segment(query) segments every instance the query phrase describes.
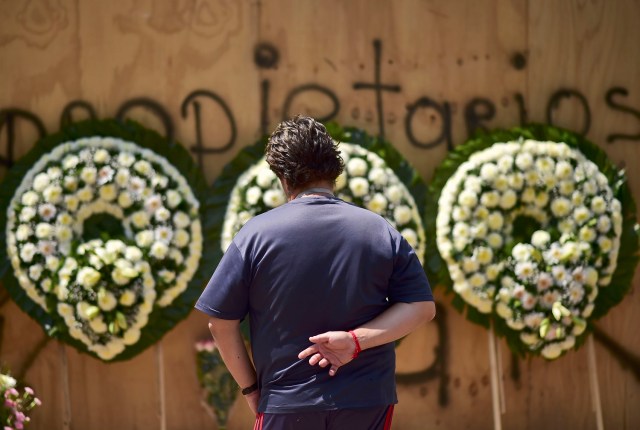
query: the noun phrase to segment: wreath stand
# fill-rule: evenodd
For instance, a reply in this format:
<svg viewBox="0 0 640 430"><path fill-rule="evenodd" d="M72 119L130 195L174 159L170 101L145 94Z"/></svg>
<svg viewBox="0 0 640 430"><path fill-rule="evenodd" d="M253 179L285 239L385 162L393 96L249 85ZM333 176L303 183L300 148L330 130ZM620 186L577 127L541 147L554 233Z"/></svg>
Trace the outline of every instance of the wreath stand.
<svg viewBox="0 0 640 430"><path fill-rule="evenodd" d="M491 389L492 395L492 406L494 430L502 430L502 415L506 413L506 404L505 400L502 358L493 328L491 327L488 338ZM597 372L597 364L593 336L594 335L590 335L587 340L588 368L592 405L596 418L596 428L599 430L604 430L603 416L598 377Z"/></svg>

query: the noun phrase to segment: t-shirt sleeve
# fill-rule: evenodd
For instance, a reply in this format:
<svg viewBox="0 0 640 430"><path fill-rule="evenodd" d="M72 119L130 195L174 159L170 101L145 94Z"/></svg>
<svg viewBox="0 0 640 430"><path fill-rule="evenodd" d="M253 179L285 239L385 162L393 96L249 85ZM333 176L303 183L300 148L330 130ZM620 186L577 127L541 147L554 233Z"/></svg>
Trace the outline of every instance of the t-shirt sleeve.
<svg viewBox="0 0 640 430"><path fill-rule="evenodd" d="M248 311L249 303L249 283L246 278L245 273L245 263L239 250L236 245L232 242L219 264L205 289L196 303L195 308L211 316L222 319L235 320L244 318Z"/></svg>
<svg viewBox="0 0 640 430"><path fill-rule="evenodd" d="M422 301L433 301L432 292L428 280L421 264L414 250L403 237L398 234L395 238L395 253L393 271L389 284L388 300L392 303L403 302L408 303Z"/></svg>

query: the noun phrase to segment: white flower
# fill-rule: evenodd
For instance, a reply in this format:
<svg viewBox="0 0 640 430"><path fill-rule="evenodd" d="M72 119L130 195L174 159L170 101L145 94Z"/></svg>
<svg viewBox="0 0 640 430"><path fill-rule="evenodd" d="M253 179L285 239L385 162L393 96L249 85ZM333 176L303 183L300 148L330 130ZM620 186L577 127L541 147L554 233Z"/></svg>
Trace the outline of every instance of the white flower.
<svg viewBox="0 0 640 430"><path fill-rule="evenodd" d="M545 316L543 313L539 312L531 312L533 313L529 313L524 316L524 321L526 326L534 330L537 330L542 322Z"/></svg>
<svg viewBox="0 0 640 430"><path fill-rule="evenodd" d="M571 282L569 286L569 291L568 293L570 302L573 304L577 304L581 302L584 297L584 288L579 283L575 282Z"/></svg>
<svg viewBox="0 0 640 430"><path fill-rule="evenodd" d="M555 162L549 157L541 157L536 160L535 165L536 169L541 172L545 173L549 173L553 171L555 166Z"/></svg>
<svg viewBox="0 0 640 430"><path fill-rule="evenodd" d="M535 273L535 268L533 264L528 261L524 261L526 262L521 262L516 264L515 268L515 272L517 276L521 279L527 279L532 277Z"/></svg>
<svg viewBox="0 0 640 430"><path fill-rule="evenodd" d="M369 171L368 179L376 185L379 186L384 186L386 185L388 181L388 177L384 169L376 167L375 167Z"/></svg>
<svg viewBox="0 0 640 430"><path fill-rule="evenodd" d="M561 284L567 281L569 275L565 267L566 266L558 265L557 266L553 266L551 271L556 281Z"/></svg>
<svg viewBox="0 0 640 430"><path fill-rule="evenodd" d="M604 215L603 215L598 218L598 219L596 227L600 233L606 233L610 230L611 226L611 219Z"/></svg>
<svg viewBox="0 0 640 430"><path fill-rule="evenodd" d="M515 205L517 201L517 197L516 193L512 190L507 190L507 191L503 193L500 199L500 206L501 208L506 210L510 209Z"/></svg>
<svg viewBox="0 0 640 430"><path fill-rule="evenodd" d="M476 206L478 202L478 198L476 194L468 190L463 190L459 195L458 200L459 204L466 207L471 208L475 207Z"/></svg>
<svg viewBox="0 0 640 430"><path fill-rule="evenodd" d="M24 206L20 212L19 216L19 220L22 222L27 222L31 221L36 214L36 210L33 207L29 206Z"/></svg>
<svg viewBox="0 0 640 430"><path fill-rule="evenodd" d="M265 168L261 169L256 176L256 182L261 188L266 189L270 188L274 180L277 178L274 172L269 169L265 167Z"/></svg>
<svg viewBox="0 0 640 430"><path fill-rule="evenodd" d="M161 190L166 188L169 182L169 179L165 176L154 174L154 175L151 180L152 185L158 189L162 189Z"/></svg>
<svg viewBox="0 0 640 430"><path fill-rule="evenodd" d="M407 206L402 205L396 207L393 212L394 220L397 225L401 226L406 224L411 220L412 214L411 209Z"/></svg>
<svg viewBox="0 0 640 430"><path fill-rule="evenodd" d="M133 200L130 193L124 191L119 194L118 199L117 201L119 206L125 209L130 207L133 203Z"/></svg>
<svg viewBox="0 0 640 430"><path fill-rule="evenodd" d="M130 191L137 195L143 194L146 186L146 181L143 179L137 176L133 177L132 177L128 183Z"/></svg>
<svg viewBox="0 0 640 430"><path fill-rule="evenodd" d="M583 196L579 193L574 194L575 186L574 182L566 180L560 182L558 187L561 194L567 196L572 195L572 200L574 204L580 204L583 202L578 198Z"/></svg>
<svg viewBox="0 0 640 430"><path fill-rule="evenodd" d="M153 173L153 169L151 165L148 161L144 160L139 160L133 165L133 169L137 172L145 176L149 176Z"/></svg>
<svg viewBox="0 0 640 430"><path fill-rule="evenodd" d="M499 302L496 306L496 311L499 316L505 320L511 318L513 314L512 310L504 303L503 302Z"/></svg>
<svg viewBox="0 0 640 430"><path fill-rule="evenodd" d="M145 209L148 213L153 213L157 210L162 207L162 200L160 196L158 195L152 195L145 199L144 205Z"/></svg>
<svg viewBox="0 0 640 430"><path fill-rule="evenodd" d="M108 311L112 310L116 307L118 302L114 294L104 289L100 289L98 293L98 306L104 311Z"/></svg>
<svg viewBox="0 0 640 430"><path fill-rule="evenodd" d="M96 285L101 279L101 274L96 270L92 267L82 267L78 272L76 278L76 282L85 288L89 289Z"/></svg>
<svg viewBox="0 0 640 430"><path fill-rule="evenodd" d="M108 162L110 160L110 156L107 150L101 148L97 150L96 151L93 157L93 161L96 163L104 164Z"/></svg>
<svg viewBox="0 0 640 430"><path fill-rule="evenodd" d="M469 283L472 287L477 288L484 286L486 282L486 278L483 274L476 272L476 273L472 275L469 279Z"/></svg>
<svg viewBox="0 0 640 430"><path fill-rule="evenodd" d="M173 242L177 247L182 248L188 245L190 238L190 237L187 231L182 229L175 230L175 234L173 238Z"/></svg>
<svg viewBox="0 0 640 430"><path fill-rule="evenodd" d="M63 182L65 189L72 192L76 191L79 183L78 178L75 176L65 176Z"/></svg>
<svg viewBox="0 0 640 430"><path fill-rule="evenodd" d="M493 252L491 249L484 246L477 247L474 253L479 263L485 265L490 263L493 259Z"/></svg>
<svg viewBox="0 0 640 430"><path fill-rule="evenodd" d="M32 229L29 225L25 224L20 224L16 230L15 236L18 241L25 241L33 234L33 230Z"/></svg>
<svg viewBox="0 0 640 430"><path fill-rule="evenodd" d="M607 204L604 198L600 196L595 196L591 201L591 209L597 214L601 214L605 212L607 208Z"/></svg>
<svg viewBox="0 0 640 430"><path fill-rule="evenodd" d="M88 202L92 200L94 196L94 192L92 188L88 186L85 186L76 193L77 197L79 201L84 202ZM75 211L73 209L69 208L71 211ZM67 203L67 207L69 207L68 205Z"/></svg>
<svg viewBox="0 0 640 430"><path fill-rule="evenodd" d="M286 199L283 191L270 189L265 192L263 196L263 201L266 206L274 208L279 206L285 203Z"/></svg>
<svg viewBox="0 0 640 430"><path fill-rule="evenodd" d="M134 246L127 246L125 250L125 258L130 261L135 262L141 260L143 256L142 251L138 248Z"/></svg>
<svg viewBox="0 0 640 430"><path fill-rule="evenodd" d="M491 212L487 219L487 223L490 229L495 230L501 230L503 225L504 219L502 215L498 212Z"/></svg>
<svg viewBox="0 0 640 430"><path fill-rule="evenodd" d="M146 212L142 211L138 211L134 213L133 213L130 218L132 223L136 228L141 229L149 225L149 217Z"/></svg>
<svg viewBox="0 0 640 430"><path fill-rule="evenodd" d="M97 171L95 167L85 167L81 170L80 175L80 179L87 184L91 185L95 183L97 178Z"/></svg>
<svg viewBox="0 0 640 430"><path fill-rule="evenodd" d="M172 248L169 253L169 257L173 260L174 260L177 265L181 265L183 263L184 259L182 252L175 248Z"/></svg>
<svg viewBox="0 0 640 430"><path fill-rule="evenodd" d="M550 239L550 234L547 232L543 230L539 230L535 232L534 232L532 236L532 244L537 247L539 248L543 248L544 247L549 243Z"/></svg>
<svg viewBox="0 0 640 430"><path fill-rule="evenodd" d="M57 308L58 314L65 319L74 316L74 309L71 305L64 303L58 303Z"/></svg>
<svg viewBox="0 0 640 430"><path fill-rule="evenodd" d="M598 245L603 253L607 253L612 250L613 242L608 237L604 236L600 236L597 241Z"/></svg>
<svg viewBox="0 0 640 430"><path fill-rule="evenodd" d="M165 226L161 226L156 228L154 233L155 239L155 240L160 241L166 243L170 243L171 240L173 236L173 232L171 228Z"/></svg>
<svg viewBox="0 0 640 430"><path fill-rule="evenodd" d="M58 185L49 185L44 189L43 194L44 200L49 203L58 204L62 199L62 195L63 189Z"/></svg>
<svg viewBox="0 0 640 430"><path fill-rule="evenodd" d="M570 213L571 209L571 202L565 198L560 197L553 200L551 204L551 210L554 215L559 218L565 217Z"/></svg>
<svg viewBox="0 0 640 430"><path fill-rule="evenodd" d="M535 201L536 195L535 189L533 188L527 187L529 188L525 188L521 196L521 201L524 203L531 203Z"/></svg>
<svg viewBox="0 0 640 430"><path fill-rule="evenodd" d="M120 304L124 306L130 306L134 304L136 302L137 298L135 294L130 290L125 290L121 295L119 301Z"/></svg>
<svg viewBox="0 0 640 430"><path fill-rule="evenodd" d="M61 242L65 242L70 241L73 237L73 232L70 227L64 226L58 226L55 230L55 235L57 239Z"/></svg>
<svg viewBox="0 0 640 430"><path fill-rule="evenodd" d="M32 186L34 190L38 192L42 192L49 184L50 183L50 179L47 173L42 172L36 175L33 181L33 185Z"/></svg>
<svg viewBox="0 0 640 430"><path fill-rule="evenodd" d="M29 267L29 278L30 278L34 281L38 281L40 278L42 274L43 268L43 266L39 264L34 264Z"/></svg>
<svg viewBox="0 0 640 430"><path fill-rule="evenodd" d="M480 170L480 177L486 181L491 181L498 175L499 171L496 165L492 163L487 163L483 164Z"/></svg>
<svg viewBox="0 0 640 430"><path fill-rule="evenodd" d="M366 205L368 209L376 213L381 214L383 213L387 206L387 200L382 193L376 193ZM417 239L416 242L417 244Z"/></svg>
<svg viewBox="0 0 640 430"><path fill-rule="evenodd" d="M123 343L126 345L132 345L138 342L139 338L140 338L141 332L139 329L129 329L124 333L123 338Z"/></svg>
<svg viewBox="0 0 640 430"><path fill-rule="evenodd" d="M168 190L166 194L167 201L167 205L172 209L178 206L182 201L182 197L180 193L174 190ZM249 203L252 204L256 204L254 203Z"/></svg>
<svg viewBox="0 0 640 430"><path fill-rule="evenodd" d="M524 171L530 168L533 164L533 158L531 154L527 152L524 152L517 155L515 161L516 164L519 169L519 170Z"/></svg>
<svg viewBox="0 0 640 430"><path fill-rule="evenodd" d="M72 169L76 167L80 160L79 159L76 155L71 154L69 155L68 155L63 159L62 164L63 169L67 170Z"/></svg>
<svg viewBox="0 0 640 430"><path fill-rule="evenodd" d="M496 206L500 203L500 195L495 191L489 191L482 194L480 202L485 206L488 208L492 208Z"/></svg>
<svg viewBox="0 0 640 430"><path fill-rule="evenodd" d="M539 292L541 292L547 289L553 285L553 279L550 274L545 272L541 272L538 276L537 283L537 288Z"/></svg>
<svg viewBox="0 0 640 430"><path fill-rule="evenodd" d="M122 188L126 187L128 183L130 176L130 172L129 170L125 168L121 168L116 172L115 176L115 180L116 184Z"/></svg>
<svg viewBox="0 0 640 430"><path fill-rule="evenodd" d="M89 325L92 331L98 334L101 334L107 332L108 328L101 315L98 316L90 320Z"/></svg>
<svg viewBox="0 0 640 430"><path fill-rule="evenodd" d="M487 242L491 248L496 249L498 249L502 247L503 243L503 239L501 235L497 233L490 233L487 238Z"/></svg>
<svg viewBox="0 0 640 430"><path fill-rule="evenodd" d="M368 167L366 162L359 158L352 158L347 162L346 167L348 173L352 176L364 176L367 172Z"/></svg>
<svg viewBox="0 0 640 430"><path fill-rule="evenodd" d="M115 186L112 184L108 184L103 186L99 189L99 195L101 199L108 202L112 201L116 198L117 194L117 190Z"/></svg>
<svg viewBox="0 0 640 430"><path fill-rule="evenodd" d="M365 196L368 192L369 188L369 184L367 180L363 178L359 177L349 179L349 187L354 197L361 197Z"/></svg>
<svg viewBox="0 0 640 430"><path fill-rule="evenodd" d="M521 341L527 345L531 346L536 344L540 341L539 336L533 333L522 332L521 331L520 336Z"/></svg>
<svg viewBox="0 0 640 430"><path fill-rule="evenodd" d="M169 220L171 216L171 212L167 209L165 207L161 207L155 212L154 217L155 219L160 222L165 222Z"/></svg>
<svg viewBox="0 0 640 430"><path fill-rule="evenodd" d="M41 239L46 238L50 238L53 234L54 230L52 225L47 223L38 223L35 230L35 234L37 238Z"/></svg>
<svg viewBox="0 0 640 430"><path fill-rule="evenodd" d="M418 237L416 233L413 229L407 229L409 228L401 230L401 234L409 244L412 248L417 248L418 244Z"/></svg>
<svg viewBox="0 0 640 430"><path fill-rule="evenodd" d="M169 249L168 247L165 243L157 241L152 244L150 251L150 255L155 258L160 260L165 258L167 256Z"/></svg>
<svg viewBox="0 0 640 430"><path fill-rule="evenodd" d="M547 192L541 191L541 192L537 194L534 201L535 205L539 208L545 208L548 203L549 199L549 195Z"/></svg>
<svg viewBox="0 0 640 430"><path fill-rule="evenodd" d="M248 204L253 205L257 204L261 197L262 196L262 192L260 188L256 186L255 186L248 188L245 195L245 200L246 200Z"/></svg>
<svg viewBox="0 0 640 430"><path fill-rule="evenodd" d="M548 344L541 349L541 354L544 358L549 359L554 359L560 356L562 352L562 347L561 349L560 343L555 342L553 343Z"/></svg>
<svg viewBox="0 0 640 430"><path fill-rule="evenodd" d="M169 270L163 269L158 272L158 274L162 280L166 283L171 283L175 278L175 272Z"/></svg>
<svg viewBox="0 0 640 430"><path fill-rule="evenodd" d="M464 257L462 261L462 269L467 273L473 273L479 270L479 263L476 259L468 257Z"/></svg>
<svg viewBox="0 0 640 430"><path fill-rule="evenodd" d="M572 166L569 162L562 160L556 164L555 171L555 176L559 178L560 179L566 179L570 177L573 173L573 168Z"/></svg>
<svg viewBox="0 0 640 430"><path fill-rule="evenodd" d="M489 281L493 281L497 278L501 271L501 269L500 265L496 264L492 264L492 265L487 266L485 270L486 276Z"/></svg>
<svg viewBox="0 0 640 430"><path fill-rule="evenodd" d="M388 198L391 203L397 204L401 201L403 194L401 187L397 185L392 185L387 188L386 188L384 192L386 197Z"/></svg>
<svg viewBox="0 0 640 430"><path fill-rule="evenodd" d="M39 198L38 194L32 191L27 191L22 195L21 199L21 203L26 206L33 206L37 204L39 200Z"/></svg>
<svg viewBox="0 0 640 430"><path fill-rule="evenodd" d="M581 224L589 220L592 216L590 212L587 208L583 206L576 207L572 214L575 221L579 224Z"/></svg>
<svg viewBox="0 0 640 430"><path fill-rule="evenodd" d="M153 241L154 236L152 231L150 230L145 230L138 232L135 236L135 241L138 246L142 248L146 248L150 246Z"/></svg>
<svg viewBox="0 0 640 430"><path fill-rule="evenodd" d="M470 211L467 207L459 206L455 206L453 209L452 214L452 218L456 221L463 221L467 220L471 216L471 212Z"/></svg>
<svg viewBox="0 0 640 430"><path fill-rule="evenodd" d="M125 167L129 167L135 162L135 158L132 153L126 152L120 152L117 158L118 163L121 165Z"/></svg>
<svg viewBox="0 0 640 430"><path fill-rule="evenodd" d="M51 255L55 252L56 248L56 243L53 241L49 241L43 240L38 242L38 250L42 255L46 257Z"/></svg>
<svg viewBox="0 0 640 430"><path fill-rule="evenodd" d="M538 181L540 178L540 176L536 170L529 170L525 172L525 181L530 185L535 185Z"/></svg>

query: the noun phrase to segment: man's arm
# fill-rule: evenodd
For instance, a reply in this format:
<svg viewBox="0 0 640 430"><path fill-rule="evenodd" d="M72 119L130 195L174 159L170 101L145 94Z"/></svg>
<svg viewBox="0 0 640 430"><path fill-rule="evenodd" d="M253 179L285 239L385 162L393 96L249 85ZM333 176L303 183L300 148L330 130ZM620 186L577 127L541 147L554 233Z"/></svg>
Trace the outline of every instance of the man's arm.
<svg viewBox="0 0 640 430"><path fill-rule="evenodd" d="M399 303L395 303L391 307L374 319L352 330L356 336L361 349L364 350L395 341L410 333L421 324L433 319L436 313L434 301ZM308 338L313 344L298 354L299 359L310 357L309 362L312 366L317 364L321 367L331 366L329 372L331 376L335 375L339 367L351 361L356 348L355 340L349 332L339 331L331 331Z"/></svg>
<svg viewBox="0 0 640 430"><path fill-rule="evenodd" d="M243 388L249 387L256 383L257 378L255 369L250 359L240 331L240 320L227 320L210 317L208 325L210 331L220 352L223 361L238 385ZM251 410L257 414L257 410L261 391L257 390L245 396Z"/></svg>

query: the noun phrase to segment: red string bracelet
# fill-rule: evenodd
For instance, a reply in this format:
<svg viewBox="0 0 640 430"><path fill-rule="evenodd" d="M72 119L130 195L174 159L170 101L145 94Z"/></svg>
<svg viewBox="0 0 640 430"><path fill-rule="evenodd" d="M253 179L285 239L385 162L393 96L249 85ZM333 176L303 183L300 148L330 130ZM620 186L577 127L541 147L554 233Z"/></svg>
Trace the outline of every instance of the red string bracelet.
<svg viewBox="0 0 640 430"><path fill-rule="evenodd" d="M361 351L361 347L359 343L358 339L354 331L349 331L348 333L351 335L355 343L355 350L352 357L352 360L358 357L358 356Z"/></svg>

